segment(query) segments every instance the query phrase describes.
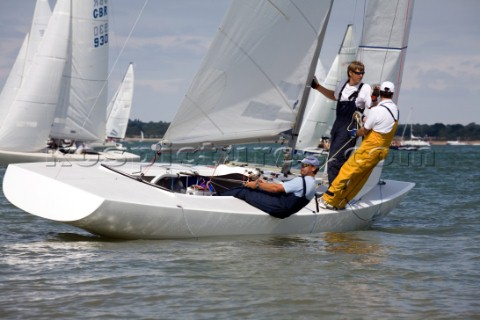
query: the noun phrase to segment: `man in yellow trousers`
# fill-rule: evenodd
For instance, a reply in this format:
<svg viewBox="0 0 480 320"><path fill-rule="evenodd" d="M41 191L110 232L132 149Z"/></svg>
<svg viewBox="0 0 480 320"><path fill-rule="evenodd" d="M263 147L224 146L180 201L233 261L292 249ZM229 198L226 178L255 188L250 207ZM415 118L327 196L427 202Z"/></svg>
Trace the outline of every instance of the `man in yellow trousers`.
<svg viewBox="0 0 480 320"><path fill-rule="evenodd" d="M380 102L375 106L370 108L363 127L355 131L352 131L352 136L365 136L360 146L341 168L338 175L319 201L320 207L327 209L344 209L348 203L363 187L374 168L379 162L387 157L390 145L392 141L398 125L399 113L397 106L392 100L394 92L394 83L388 81L381 83L380 90Z"/></svg>

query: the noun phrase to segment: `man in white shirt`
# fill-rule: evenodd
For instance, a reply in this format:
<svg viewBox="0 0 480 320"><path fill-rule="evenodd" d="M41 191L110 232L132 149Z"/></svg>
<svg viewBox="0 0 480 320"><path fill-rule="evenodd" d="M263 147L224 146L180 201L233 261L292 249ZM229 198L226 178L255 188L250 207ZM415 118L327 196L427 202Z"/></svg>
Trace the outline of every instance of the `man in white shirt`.
<svg viewBox="0 0 480 320"><path fill-rule="evenodd" d="M362 143L343 166L338 175L320 200L320 206L329 209L343 209L350 200L361 190L377 163L387 157L390 145L392 141L398 125L399 113L398 109L392 99L394 92L394 83L387 81L380 86L380 101L378 105L371 107L363 127L356 131L356 136L364 136Z"/></svg>
<svg viewBox="0 0 480 320"><path fill-rule="evenodd" d="M348 79L338 83L335 91L326 88L319 84L316 80L312 81L312 88L317 90L330 99L337 101L336 112L336 118L331 130L330 145L327 168L328 178L330 185L338 174L339 170L348 158L350 152L355 146L356 142L349 132L355 125L353 118L354 113L358 111L362 112L371 106L371 86L363 83L362 80L365 73L365 68L363 63L359 61L352 61L347 69Z"/></svg>

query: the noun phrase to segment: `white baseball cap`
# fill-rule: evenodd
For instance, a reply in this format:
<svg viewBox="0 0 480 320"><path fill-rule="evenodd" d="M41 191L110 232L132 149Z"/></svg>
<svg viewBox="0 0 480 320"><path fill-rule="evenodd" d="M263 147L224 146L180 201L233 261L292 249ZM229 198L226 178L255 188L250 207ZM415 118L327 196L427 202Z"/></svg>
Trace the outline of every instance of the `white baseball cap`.
<svg viewBox="0 0 480 320"><path fill-rule="evenodd" d="M386 81L382 83L380 87L380 91L384 91L393 93L394 91L394 85L393 83L389 81Z"/></svg>

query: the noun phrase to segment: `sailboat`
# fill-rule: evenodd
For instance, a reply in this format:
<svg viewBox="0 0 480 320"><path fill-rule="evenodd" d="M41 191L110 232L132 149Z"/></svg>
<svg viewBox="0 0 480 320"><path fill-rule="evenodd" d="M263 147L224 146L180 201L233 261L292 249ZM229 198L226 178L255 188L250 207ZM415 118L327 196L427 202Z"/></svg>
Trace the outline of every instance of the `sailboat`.
<svg viewBox="0 0 480 320"><path fill-rule="evenodd" d="M446 142L446 145L455 146L464 146L468 145L468 143L460 140L458 137L457 140L450 140Z"/></svg>
<svg viewBox="0 0 480 320"><path fill-rule="evenodd" d="M399 150L415 151L420 150L430 150L431 146L430 142L427 141L420 137L416 136L412 134L410 134L410 139L406 140L401 140L398 149Z"/></svg>
<svg viewBox="0 0 480 320"><path fill-rule="evenodd" d="M413 127L411 123L410 126L410 139L406 140L404 137L407 126L404 127L404 130L402 134L402 138L399 143L398 150L416 151L419 150L429 150L431 149L431 145L429 141L427 141L420 137L414 135L413 132Z"/></svg>
<svg viewBox="0 0 480 320"><path fill-rule="evenodd" d="M116 139L123 140L125 137L128 125L128 121L130 116L134 89L134 78L133 63L130 63L122 81L117 91L108 106L109 114L106 127L106 135L107 139Z"/></svg>
<svg viewBox="0 0 480 320"><path fill-rule="evenodd" d="M121 141L125 138L132 106L134 87L134 74L133 63L130 63L119 87L108 105L107 112L109 114L106 125L106 141L89 144L89 147L94 150L102 150L106 148L113 148L116 150L127 150L122 144Z"/></svg>
<svg viewBox="0 0 480 320"><path fill-rule="evenodd" d="M52 13L46 0L38 0L30 34L25 41L2 93L0 113L3 117L0 129L0 164L28 162L90 160L88 161L116 160L129 161L138 160L139 156L116 150L91 154L77 151L75 147L61 149L56 147L62 141L76 142L80 145L104 139L107 103L108 49L108 19L106 6L99 2L80 2L68 0L58 0ZM51 141L50 148L46 142Z"/></svg>
<svg viewBox="0 0 480 320"><path fill-rule="evenodd" d="M65 167L41 165L37 163L9 165L5 174L3 185L4 194L11 203L25 211L38 216L72 225L102 236L126 239L158 239L248 235L303 234L331 231L346 231L366 228L395 208L413 187L414 183L388 180L378 182L344 210L338 211L320 209L315 199L297 213L286 219L277 219L241 200L231 197L215 197L214 193L236 185L253 175L262 175L265 179L286 180L295 177L294 167L288 172L269 172L264 168L239 166L226 162L213 166L159 163L155 164L138 164L130 163L120 167L104 164ZM233 0L197 74L163 140L158 144L159 150L201 145L275 141L280 136L288 136L295 141L302 118L333 1L307 1L303 0L281 1ZM318 192L324 191L326 187L319 185ZM49 194L56 194L54 201Z"/></svg>

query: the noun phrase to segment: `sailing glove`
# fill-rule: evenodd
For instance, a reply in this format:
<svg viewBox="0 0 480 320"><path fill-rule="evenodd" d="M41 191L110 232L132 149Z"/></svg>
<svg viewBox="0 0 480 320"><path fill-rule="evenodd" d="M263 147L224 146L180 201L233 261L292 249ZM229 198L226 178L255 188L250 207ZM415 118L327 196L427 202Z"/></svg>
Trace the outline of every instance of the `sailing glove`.
<svg viewBox="0 0 480 320"><path fill-rule="evenodd" d="M314 76L311 83L311 87L314 89L316 89L319 85L319 83L316 77Z"/></svg>

